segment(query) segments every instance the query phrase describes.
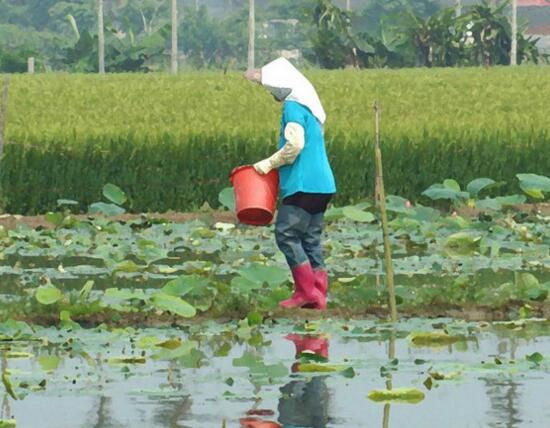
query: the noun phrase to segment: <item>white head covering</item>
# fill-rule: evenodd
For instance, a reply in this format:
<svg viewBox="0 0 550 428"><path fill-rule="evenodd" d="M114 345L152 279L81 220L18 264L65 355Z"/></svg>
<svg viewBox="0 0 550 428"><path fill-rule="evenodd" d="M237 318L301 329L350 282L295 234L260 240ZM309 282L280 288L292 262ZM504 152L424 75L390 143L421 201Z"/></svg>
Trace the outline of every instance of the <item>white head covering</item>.
<svg viewBox="0 0 550 428"><path fill-rule="evenodd" d="M264 66L261 70L261 84L267 87L290 90L290 94L284 99L297 102L309 108L315 117L323 124L326 119L326 114L316 91L308 79L285 58L281 57Z"/></svg>

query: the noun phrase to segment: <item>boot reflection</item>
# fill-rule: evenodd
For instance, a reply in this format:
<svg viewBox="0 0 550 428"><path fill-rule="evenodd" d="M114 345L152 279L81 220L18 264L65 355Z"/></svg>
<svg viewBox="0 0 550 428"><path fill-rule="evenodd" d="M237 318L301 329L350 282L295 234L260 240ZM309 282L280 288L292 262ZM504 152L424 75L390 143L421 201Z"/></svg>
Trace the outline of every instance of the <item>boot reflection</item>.
<svg viewBox="0 0 550 428"><path fill-rule="evenodd" d="M279 415L279 422L286 428L324 428L329 422L328 410L329 392L325 382L326 376L315 376L311 378L292 381L281 388L281 396L278 407ZM328 361L328 338L324 336L290 334L285 337L294 343L296 349L295 358L302 360ZM300 372L300 362L295 362L292 366L292 373Z"/></svg>
<svg viewBox="0 0 550 428"><path fill-rule="evenodd" d="M252 417L248 417L246 418L240 418L240 424L241 428L283 428L280 424L270 421L265 421Z"/></svg>

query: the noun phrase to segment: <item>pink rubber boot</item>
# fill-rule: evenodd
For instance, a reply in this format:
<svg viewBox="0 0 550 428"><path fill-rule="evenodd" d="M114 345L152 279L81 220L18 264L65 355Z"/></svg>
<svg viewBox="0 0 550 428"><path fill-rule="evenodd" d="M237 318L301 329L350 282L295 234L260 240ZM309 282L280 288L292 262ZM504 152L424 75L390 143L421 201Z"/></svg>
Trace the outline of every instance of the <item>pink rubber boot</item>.
<svg viewBox="0 0 550 428"><path fill-rule="evenodd" d="M285 336L286 339L291 341L294 343L296 350L295 354L295 358L300 358L301 354L307 351L314 354L322 357L328 360L328 348L329 344L327 338L323 336L309 335L304 335L292 333Z"/></svg>
<svg viewBox="0 0 550 428"><path fill-rule="evenodd" d="M315 286L323 295L326 299L328 287L328 276L327 272L323 269L313 270L314 274L315 280Z"/></svg>
<svg viewBox="0 0 550 428"><path fill-rule="evenodd" d="M292 297L279 303L280 308L291 309L303 307L306 305L312 305L316 309L326 309L326 300L322 293L315 287L315 277L310 263L306 262L292 269L292 275L294 280L295 288Z"/></svg>
<svg viewBox="0 0 550 428"><path fill-rule="evenodd" d="M315 280L314 284L316 289L322 294L325 299L325 309L326 307L326 301L328 286L328 276L327 272L323 269L318 269L313 271L313 273ZM308 304L303 307L305 308L310 309L322 309L313 304Z"/></svg>

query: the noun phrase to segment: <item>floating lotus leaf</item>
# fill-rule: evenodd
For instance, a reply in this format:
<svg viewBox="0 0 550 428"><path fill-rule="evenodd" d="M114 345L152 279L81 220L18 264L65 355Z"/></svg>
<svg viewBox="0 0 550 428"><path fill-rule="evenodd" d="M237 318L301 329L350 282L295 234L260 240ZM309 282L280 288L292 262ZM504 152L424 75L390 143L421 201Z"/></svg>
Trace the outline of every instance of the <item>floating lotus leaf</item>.
<svg viewBox="0 0 550 428"><path fill-rule="evenodd" d="M373 390L368 393L368 398L373 401L380 402L402 402L406 403L415 404L421 402L425 397L424 393L418 389L412 388L397 388L389 390Z"/></svg>
<svg viewBox="0 0 550 428"><path fill-rule="evenodd" d="M450 335L442 331L434 331L432 332L415 332L411 333L409 339L413 344L417 346L436 347L449 345L457 342L464 339L462 337Z"/></svg>

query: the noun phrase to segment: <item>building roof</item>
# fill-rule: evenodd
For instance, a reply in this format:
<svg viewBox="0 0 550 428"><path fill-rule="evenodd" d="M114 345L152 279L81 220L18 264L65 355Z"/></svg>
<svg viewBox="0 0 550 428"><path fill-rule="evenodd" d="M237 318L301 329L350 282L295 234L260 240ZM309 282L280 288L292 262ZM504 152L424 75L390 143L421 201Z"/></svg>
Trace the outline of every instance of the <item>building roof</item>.
<svg viewBox="0 0 550 428"><path fill-rule="evenodd" d="M533 35L545 35L550 36L550 23L540 23L538 24L533 24L527 27L525 31L526 34Z"/></svg>

